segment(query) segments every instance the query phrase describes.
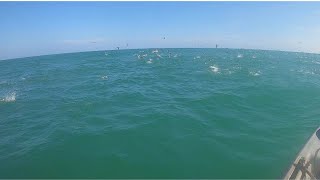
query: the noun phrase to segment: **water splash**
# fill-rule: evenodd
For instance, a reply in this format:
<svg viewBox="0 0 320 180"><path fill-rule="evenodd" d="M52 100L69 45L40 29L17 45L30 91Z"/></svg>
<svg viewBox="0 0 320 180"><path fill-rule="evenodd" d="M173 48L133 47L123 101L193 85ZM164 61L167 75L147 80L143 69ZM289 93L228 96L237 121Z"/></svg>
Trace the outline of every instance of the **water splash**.
<svg viewBox="0 0 320 180"><path fill-rule="evenodd" d="M210 66L211 71L217 73L219 72L219 68L215 66Z"/></svg>
<svg viewBox="0 0 320 180"><path fill-rule="evenodd" d="M238 58L242 58L244 56L242 54L238 54L237 57Z"/></svg>
<svg viewBox="0 0 320 180"><path fill-rule="evenodd" d="M152 59L150 59L146 62L149 64L151 64L152 63Z"/></svg>
<svg viewBox="0 0 320 180"><path fill-rule="evenodd" d="M13 92L8 94L2 99L1 100L1 101L6 102L14 102L16 99L16 94L17 93Z"/></svg>
<svg viewBox="0 0 320 180"><path fill-rule="evenodd" d="M194 57L194 59L200 59L201 57L202 56L198 56Z"/></svg>
<svg viewBox="0 0 320 180"><path fill-rule="evenodd" d="M249 74L253 76L260 76L261 74L261 72L260 71L254 72L255 71L250 71Z"/></svg>
<svg viewBox="0 0 320 180"><path fill-rule="evenodd" d="M108 79L108 76L102 76L101 78L105 80Z"/></svg>

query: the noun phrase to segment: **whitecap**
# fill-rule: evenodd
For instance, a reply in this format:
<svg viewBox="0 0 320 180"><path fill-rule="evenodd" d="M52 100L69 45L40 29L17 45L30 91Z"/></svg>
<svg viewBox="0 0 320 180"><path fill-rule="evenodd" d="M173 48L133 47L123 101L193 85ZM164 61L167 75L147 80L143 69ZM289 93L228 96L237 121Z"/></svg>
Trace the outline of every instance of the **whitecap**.
<svg viewBox="0 0 320 180"><path fill-rule="evenodd" d="M2 99L1 100L1 101L6 102L14 102L16 99L16 94L17 93L13 92L11 93L7 95L5 95L7 96Z"/></svg>
<svg viewBox="0 0 320 180"><path fill-rule="evenodd" d="M217 73L219 70L219 68L215 66L210 66L211 71Z"/></svg>
<svg viewBox="0 0 320 180"><path fill-rule="evenodd" d="M108 76L103 76L100 78L104 79L108 79Z"/></svg>
<svg viewBox="0 0 320 180"><path fill-rule="evenodd" d="M244 56L242 54L238 54L237 57L238 58L242 58Z"/></svg>
<svg viewBox="0 0 320 180"><path fill-rule="evenodd" d="M316 64L320 64L320 62L316 61L311 61Z"/></svg>
<svg viewBox="0 0 320 180"><path fill-rule="evenodd" d="M250 72L249 71L250 75L254 76L258 76L262 73L259 71L255 72L251 71Z"/></svg>
<svg viewBox="0 0 320 180"><path fill-rule="evenodd" d="M157 48L156 50L153 50L152 53L158 53L158 52Z"/></svg>
<svg viewBox="0 0 320 180"><path fill-rule="evenodd" d="M146 62L149 64L151 64L152 63L152 59L150 59Z"/></svg>
<svg viewBox="0 0 320 180"><path fill-rule="evenodd" d="M142 59L148 56L148 54L145 54L141 55L137 55L138 59Z"/></svg>
<svg viewBox="0 0 320 180"><path fill-rule="evenodd" d="M202 56L198 56L194 57L194 59L200 59L201 57Z"/></svg>
<svg viewBox="0 0 320 180"><path fill-rule="evenodd" d="M305 74L310 74L314 75L316 74L312 71L306 70L299 70L298 72Z"/></svg>

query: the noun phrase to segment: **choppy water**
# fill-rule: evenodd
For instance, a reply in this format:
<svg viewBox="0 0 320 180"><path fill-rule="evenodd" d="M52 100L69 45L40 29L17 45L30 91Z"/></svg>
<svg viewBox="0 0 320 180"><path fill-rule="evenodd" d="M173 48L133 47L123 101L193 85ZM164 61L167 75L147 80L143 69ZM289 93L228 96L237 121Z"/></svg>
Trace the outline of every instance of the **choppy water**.
<svg viewBox="0 0 320 180"><path fill-rule="evenodd" d="M105 51L55 55L0 61L0 178L281 178L307 139L320 124L320 55L300 53L253 50L212 49L161 49L157 50L139 50Z"/></svg>

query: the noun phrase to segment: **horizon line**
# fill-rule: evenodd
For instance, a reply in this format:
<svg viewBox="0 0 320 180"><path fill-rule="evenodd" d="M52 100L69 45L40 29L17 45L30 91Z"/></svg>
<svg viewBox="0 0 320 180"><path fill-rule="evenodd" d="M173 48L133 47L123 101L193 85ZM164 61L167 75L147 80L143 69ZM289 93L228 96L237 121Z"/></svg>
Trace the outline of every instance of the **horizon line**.
<svg viewBox="0 0 320 180"><path fill-rule="evenodd" d="M265 49L260 49L242 48L229 48L225 47L221 48L209 47L181 47L165 48L153 47L150 47L146 48L135 48L115 49L97 50L91 51L93 50L83 51L65 52L60 53L46 54L31 56L27 56L14 58L4 59L0 59L0 61L17 60L21 59L38 57L56 55L70 54L83 53L97 52L104 51L116 51L133 50L137 50L156 49L222 49L241 50L247 50L266 51L287 52L292 53L302 53L309 54L320 55L320 51L319 53L315 52L294 51L286 50Z"/></svg>

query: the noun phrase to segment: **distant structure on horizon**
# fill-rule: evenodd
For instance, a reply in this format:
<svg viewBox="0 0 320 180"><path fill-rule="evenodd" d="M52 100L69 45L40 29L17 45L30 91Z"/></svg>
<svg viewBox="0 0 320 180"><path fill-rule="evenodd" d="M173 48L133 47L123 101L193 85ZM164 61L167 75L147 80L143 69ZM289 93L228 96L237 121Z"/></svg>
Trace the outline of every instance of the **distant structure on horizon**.
<svg viewBox="0 0 320 180"><path fill-rule="evenodd" d="M218 44L216 44L216 48L218 48Z"/></svg>

